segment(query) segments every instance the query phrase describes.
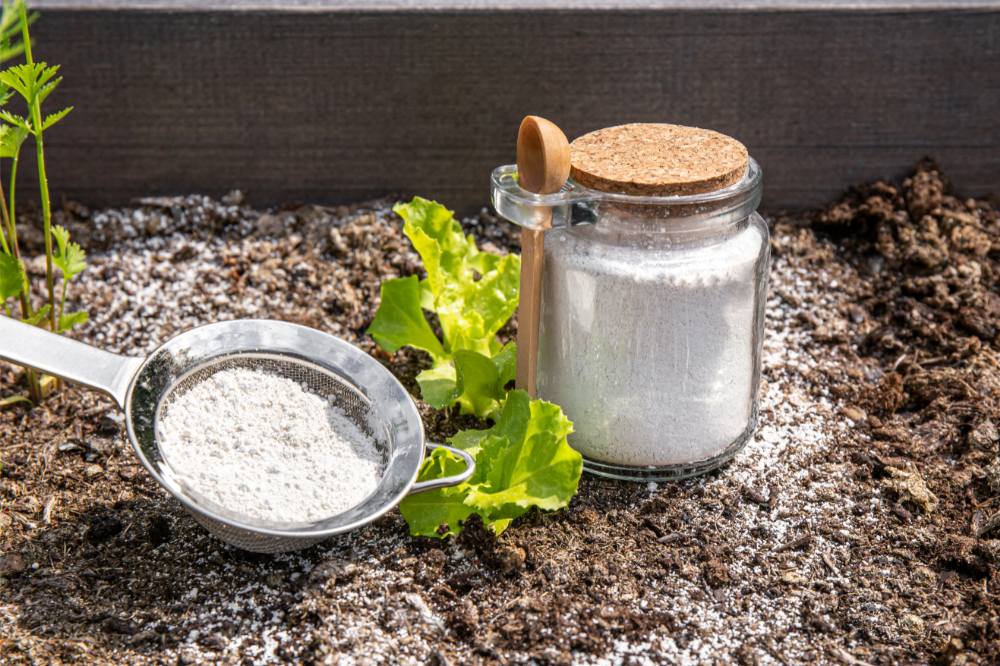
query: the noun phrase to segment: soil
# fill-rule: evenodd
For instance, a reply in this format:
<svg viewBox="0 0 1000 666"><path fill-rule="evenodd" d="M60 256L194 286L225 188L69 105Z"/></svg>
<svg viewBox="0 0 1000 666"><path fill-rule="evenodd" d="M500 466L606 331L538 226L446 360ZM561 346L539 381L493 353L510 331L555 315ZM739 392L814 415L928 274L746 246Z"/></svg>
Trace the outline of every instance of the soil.
<svg viewBox="0 0 1000 666"><path fill-rule="evenodd" d="M1000 655L1000 363L1000 219L990 201L958 198L934 165L925 161L902 183L877 182L853 189L838 203L822 211L772 218L773 252L760 421L756 436L728 467L701 478L673 484L631 484L586 477L567 511L524 516L498 539L475 524L452 542L410 537L397 511L365 528L298 553L266 557L238 551L210 537L140 469L122 435L120 418L109 399L70 386L32 410L22 405L0 411L0 659L6 662L165 663L288 661L362 663L652 663L697 661L755 663L996 663ZM425 360L415 353L383 354L365 336L382 279L418 271L418 264L385 200L340 209L309 206L263 212L249 209L236 192L220 201L197 197L146 200L132 208L97 211L69 204L59 215L91 253L89 269L74 287L72 301L87 303L92 321L73 335L117 352L142 354L180 329L234 317L272 317L312 325L357 343L390 367L416 395L414 378ZM465 223L482 243L515 250L513 230L485 212ZM440 439L467 425L467 420L420 406L431 436ZM20 371L1 366L0 397L16 391Z"/></svg>

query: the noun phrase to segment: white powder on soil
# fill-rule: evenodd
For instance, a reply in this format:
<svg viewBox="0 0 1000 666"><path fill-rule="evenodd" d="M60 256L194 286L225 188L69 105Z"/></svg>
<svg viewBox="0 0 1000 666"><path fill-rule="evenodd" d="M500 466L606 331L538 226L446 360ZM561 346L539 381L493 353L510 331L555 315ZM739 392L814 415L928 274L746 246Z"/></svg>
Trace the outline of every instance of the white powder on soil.
<svg viewBox="0 0 1000 666"><path fill-rule="evenodd" d="M260 370L228 369L219 371L179 395L168 404L158 424L159 446L177 481L210 500L238 514L262 520L292 522L316 520L336 515L358 504L378 486L382 461L373 439L329 401L287 378Z"/></svg>
<svg viewBox="0 0 1000 666"><path fill-rule="evenodd" d="M766 332L760 430L736 460L718 473L673 485L668 501L682 502L691 519L676 528L692 544L705 529L745 534L746 543L725 562L739 585L709 594L702 576L686 577L686 566L663 566L657 575L615 590L608 606L622 614L667 607L678 623L624 635L599 653L572 652L574 664L640 663L636 651L654 663L734 662L740 658L765 664L833 662L842 646L840 661L867 659L867 640L809 631L802 618L815 616L835 622L819 603L832 598L834 608L850 614L860 600L842 594L860 545L869 544L870 522L879 516L856 495L820 492L846 471L823 461L857 427L835 411L836 400L814 379L836 353L839 364L858 362L836 347L819 343L805 315L848 325L841 314L848 303L843 293L828 286L853 277L854 270L838 263L833 272L818 271L794 251L793 236L782 235L773 271ZM246 562L223 555L227 547L184 520L171 541L141 554L154 563L192 562L170 582L186 603L167 606L144 622L139 636L166 630L178 640L153 653L162 661L273 663L310 657L352 663L424 664L440 653L456 664L478 659L473 645L444 635L401 597L426 553L407 531L397 511L382 522L329 541L323 547ZM254 275L288 243L250 237L233 240L217 234L205 240L140 233L139 210L99 212L94 220L123 218L126 238L107 253L93 252L88 269L77 279L77 297L83 302L105 302L79 332L87 342L125 353L144 354L176 332L208 321L250 317L291 318L307 310L324 329L355 341L358 334L346 315L314 306L356 286L349 271L340 267L313 289L290 290L291 274L276 281L250 279L233 299L237 279L226 268L248 259ZM444 544L452 576L486 587L474 604L511 591L509 579L501 580L455 542ZM557 573L572 570L567 562L593 556L588 540L551 531L576 521L560 513L551 524L524 529L548 531L567 542L563 559L554 555L550 564ZM296 582L334 561L357 563L353 579L298 593ZM716 498L772 485L780 489L773 510L749 502L736 502L730 519L721 515ZM346 223L352 237L376 239L398 223L388 208ZM27 641L23 607L10 595L0 601L0 634ZM644 492L626 505L602 483L583 490L618 507L626 516L643 516ZM146 213L166 228L177 218L206 226L189 203ZM539 653L514 642L497 649L497 659L515 662L539 659ZM773 553L805 528L817 535L812 545L803 551ZM382 266L383 254L401 252L407 266L419 260L410 248L400 251L372 240L375 264ZM519 603L562 592L574 579L556 578L550 589L526 593ZM791 567L811 580L804 586L777 585L781 570ZM586 641L579 617L569 612L558 633L580 632L581 645ZM168 516L177 514L171 499L159 493L151 508ZM836 540L815 531L833 518L843 527ZM98 661L120 648L86 644ZM428 603L440 612L450 604L428 595ZM133 661L142 659L143 646L129 646ZM57 635L53 644L72 649ZM838 564L840 575L831 570L826 560ZM190 297L203 290L208 301ZM876 586L866 594L889 593ZM566 532L586 532L584 525Z"/></svg>

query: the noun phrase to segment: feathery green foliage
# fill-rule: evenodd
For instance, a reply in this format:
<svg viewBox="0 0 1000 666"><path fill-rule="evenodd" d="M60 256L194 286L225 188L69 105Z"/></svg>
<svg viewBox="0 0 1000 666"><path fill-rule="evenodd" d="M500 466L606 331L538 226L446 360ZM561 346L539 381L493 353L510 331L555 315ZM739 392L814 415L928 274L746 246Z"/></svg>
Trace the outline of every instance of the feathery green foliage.
<svg viewBox="0 0 1000 666"><path fill-rule="evenodd" d="M86 254L78 244L70 240L69 233L65 228L52 226L52 215L44 148L44 133L65 118L73 109L68 107L43 115L42 106L62 81L58 67L34 61L29 28L37 16L29 14L24 0L1 0L0 5L0 62L24 55L25 62L13 65L0 72L0 168L3 160L9 160L9 197L5 197L3 185L0 181L0 217L4 221L0 231L0 305L7 316L14 316L9 300L16 300L20 307L20 319L36 326L46 322L52 332L64 332L87 321L86 311L66 312L65 307L69 283L86 268ZM29 282L18 242L15 196L20 150L29 136L35 142L46 264L45 280L47 299L36 311L33 307ZM36 404L42 397L42 383L34 371L27 372L29 395ZM8 107L15 99L23 103L23 112ZM56 270L60 273L59 299L56 298Z"/></svg>

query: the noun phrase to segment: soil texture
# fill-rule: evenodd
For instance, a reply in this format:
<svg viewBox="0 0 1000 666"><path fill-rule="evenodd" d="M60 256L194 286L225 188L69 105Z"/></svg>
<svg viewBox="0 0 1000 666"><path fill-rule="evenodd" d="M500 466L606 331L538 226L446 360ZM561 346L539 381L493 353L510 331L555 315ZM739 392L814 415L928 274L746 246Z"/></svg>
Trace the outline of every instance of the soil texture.
<svg viewBox="0 0 1000 666"><path fill-rule="evenodd" d="M474 523L455 541L412 538L397 511L362 529L300 552L270 557L245 553L214 540L142 471L122 433L121 417L110 399L75 387L62 388L40 406L0 409L0 660L9 663L495 663L586 664L692 662L885 664L903 662L996 663L1000 655L1000 339L1000 214L989 201L959 198L933 163L923 162L901 183L877 182L852 189L836 204L820 211L772 218L773 254L759 426L755 437L730 465L705 477L672 484L631 484L586 477L568 510L527 515L498 538ZM58 217L90 253L90 266L70 293L74 305L87 304L92 321L72 335L112 351L142 355L177 332L202 323L242 317L270 317L306 324L345 338L374 354L418 396L414 377L427 360L415 353L384 354L363 334L375 311L381 279L419 272L419 262L385 200L341 208L306 206L262 212L248 208L236 192L218 201L196 196L145 200L130 208L96 211L68 204ZM464 222L480 243L495 249L517 250L512 227L485 213ZM438 441L468 425L468 420L420 406L429 435ZM21 371L0 364L0 399L20 390ZM40 241L26 218L24 244L35 254Z"/></svg>

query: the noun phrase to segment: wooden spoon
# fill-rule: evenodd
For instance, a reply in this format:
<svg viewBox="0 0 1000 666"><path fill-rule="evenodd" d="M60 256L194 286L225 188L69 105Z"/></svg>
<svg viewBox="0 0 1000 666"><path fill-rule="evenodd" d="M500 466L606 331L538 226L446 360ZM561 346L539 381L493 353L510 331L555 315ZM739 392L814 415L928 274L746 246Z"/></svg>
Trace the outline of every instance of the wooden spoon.
<svg viewBox="0 0 1000 666"><path fill-rule="evenodd" d="M551 226L551 211L539 210L539 229L522 229L521 236L522 253L521 258L519 320L517 341L518 351L516 385L536 397L536 372L539 343L539 326L541 291L541 278L544 261L544 229ZM551 194L559 191L569 177L571 164L569 143L564 133L554 123L537 116L526 116L520 125L517 143L518 184L524 189L539 194Z"/></svg>

